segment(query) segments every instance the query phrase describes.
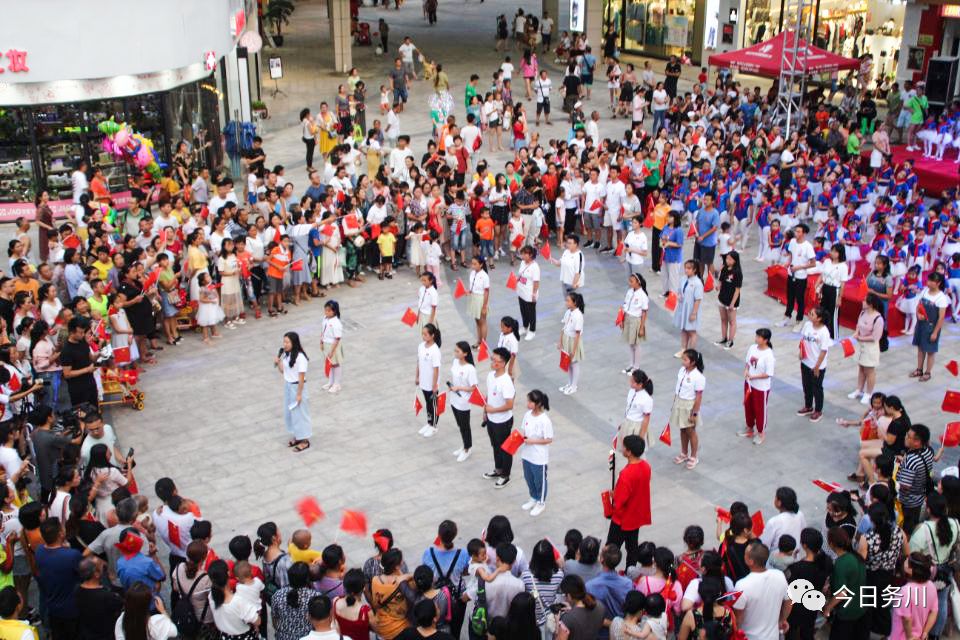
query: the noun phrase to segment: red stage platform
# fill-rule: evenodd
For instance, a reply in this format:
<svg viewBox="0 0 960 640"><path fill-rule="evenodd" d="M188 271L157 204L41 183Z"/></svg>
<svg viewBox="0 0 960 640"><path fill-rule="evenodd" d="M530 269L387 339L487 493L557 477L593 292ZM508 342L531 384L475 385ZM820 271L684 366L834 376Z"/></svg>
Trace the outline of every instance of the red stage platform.
<svg viewBox="0 0 960 640"><path fill-rule="evenodd" d="M937 197L943 190L957 187L960 180L960 164L955 163L957 150L951 148L945 155L945 159L941 161L922 157L922 151L908 152L903 144L891 148L894 166L899 165L906 160L913 160L920 187L926 191L928 196ZM870 152L864 153L869 160Z"/></svg>

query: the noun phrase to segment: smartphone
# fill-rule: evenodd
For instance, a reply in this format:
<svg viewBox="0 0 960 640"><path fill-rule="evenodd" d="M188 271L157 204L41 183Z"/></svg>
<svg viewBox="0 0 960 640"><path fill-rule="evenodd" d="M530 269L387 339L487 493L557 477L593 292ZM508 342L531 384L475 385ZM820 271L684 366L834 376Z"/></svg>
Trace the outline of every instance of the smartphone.
<svg viewBox="0 0 960 640"><path fill-rule="evenodd" d="M450 381L446 381L446 386L449 388L447 389L452 389L452 383Z"/></svg>

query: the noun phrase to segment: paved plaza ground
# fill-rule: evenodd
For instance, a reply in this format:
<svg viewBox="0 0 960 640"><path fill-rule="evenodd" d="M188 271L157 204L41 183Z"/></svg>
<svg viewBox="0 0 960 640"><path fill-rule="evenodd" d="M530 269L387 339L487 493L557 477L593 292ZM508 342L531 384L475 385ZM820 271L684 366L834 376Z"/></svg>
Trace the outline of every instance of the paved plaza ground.
<svg viewBox="0 0 960 640"><path fill-rule="evenodd" d="M276 319L251 320L207 348L190 335L180 347L168 348L142 378L147 407L141 414L122 407L111 414L124 445L136 447L140 484L148 494L156 477L173 476L182 494L197 500L214 524L214 544L222 556L231 535L253 533L259 523L274 519L286 536L300 524L292 504L302 495L315 495L329 516L315 528L315 548L334 540L341 508L366 511L370 528L390 527L400 547L417 558L443 518L460 524L460 544L479 534L492 514L505 514L512 520L519 545L528 549L543 535L559 542L568 527L603 537L606 531L598 494L611 484L606 462L611 438L623 413L628 384L621 372L629 355L613 322L627 285L624 268L614 259L587 249L585 359L579 393L565 397L556 390L567 381L558 367L557 339L563 310L557 269L544 265L537 338L520 346L520 394L539 387L550 396L556 439L550 450L548 508L536 519L519 510L527 495L518 463L511 483L500 491L480 475L493 467L491 451L477 412L473 415L474 456L458 465L451 454L460 441L451 413L441 417L439 434L429 440L416 435L424 420L413 417L417 334L399 322L403 309L416 303L416 278L405 268L391 281L369 280L363 287L326 292L340 302L345 326L343 391L334 397L320 390L322 364L318 344L323 301L315 300ZM704 300L700 348L706 361L701 464L691 472L671 463L680 439L675 427L673 449L658 443L647 456L653 468L653 524L640 536L677 549L684 526L695 522L712 532L715 506L740 500L772 517L774 488L787 483L796 489L809 523L823 524L825 494L810 482L815 478L841 482L853 468L859 434L837 426L833 419L857 417L863 407L845 396L855 385L856 364L832 352L826 376L827 405L818 425L794 415L802 403L796 333L774 327L777 376L773 386L767 442L760 447L734 435L742 426L742 361L755 329L779 321L783 308L762 294L766 279L758 264L748 258L736 348L726 352L711 345L720 335L715 293ZM381 14L390 21L393 46L408 32L426 53L446 65L461 118L464 80L474 71L485 81L499 63L492 37L496 14L514 14L517 5L503 0L441 0L438 26L427 27L418 3L408 2L400 11L363 9L360 17L374 25ZM273 116L266 124L265 145L269 164L283 163L295 184L306 184L296 111L332 98L341 77L331 75L324 4L301 1L283 49L287 98L268 102ZM908 379L916 354L904 338L892 340L879 371L878 391L900 394L912 418L941 431L946 418L938 409L947 385L960 386L941 366L958 353L956 325L946 327L935 377L925 384ZM296 455L287 448L282 416L282 382L272 363L284 331L299 331L312 362L307 391L315 432L312 449ZM651 430L657 434L667 421L677 367L678 337L659 301L651 308L641 365L656 384ZM445 273L439 312L444 353L441 382L448 374L454 342L475 336L466 316L466 300L453 301L450 272ZM401 125L419 158L428 137L427 87L417 82ZM510 268L501 260L492 274L490 342L496 341L498 318L519 313L515 295L504 286ZM370 48L354 48L355 61L369 87L371 107L392 56L376 58ZM605 90L599 84L589 107L602 110L601 135L620 135L626 122L607 119ZM354 567L372 552L371 541L338 535ZM541 130L541 138L566 135L564 124ZM658 275L645 273L653 298L661 287ZM501 167L507 155L492 156L493 167ZM743 257L755 256L756 237ZM952 449L947 458L953 465L959 453ZM483 380L488 364L478 366Z"/></svg>

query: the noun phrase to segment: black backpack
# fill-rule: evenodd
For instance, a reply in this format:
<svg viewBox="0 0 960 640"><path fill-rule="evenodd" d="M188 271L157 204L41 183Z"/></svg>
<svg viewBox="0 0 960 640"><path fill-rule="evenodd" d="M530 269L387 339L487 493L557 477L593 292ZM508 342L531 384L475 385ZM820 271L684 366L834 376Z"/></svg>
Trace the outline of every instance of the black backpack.
<svg viewBox="0 0 960 640"><path fill-rule="evenodd" d="M209 599L206 600L199 620L192 604L192 596L198 584L207 574L202 572L194 580L187 594L179 599L173 609L171 619L177 627L180 636L187 638L194 638L199 633L202 626L202 620L206 615L209 605ZM177 585L183 595L182 586L178 578Z"/></svg>
<svg viewBox="0 0 960 640"><path fill-rule="evenodd" d="M461 550L457 549L446 573L442 573L440 564L433 548L430 548L430 554L436 569L437 577L434 584L435 588L440 589L446 588L453 598L459 599L461 592L460 586L461 580L459 576L456 586L452 581L451 575L456 566Z"/></svg>

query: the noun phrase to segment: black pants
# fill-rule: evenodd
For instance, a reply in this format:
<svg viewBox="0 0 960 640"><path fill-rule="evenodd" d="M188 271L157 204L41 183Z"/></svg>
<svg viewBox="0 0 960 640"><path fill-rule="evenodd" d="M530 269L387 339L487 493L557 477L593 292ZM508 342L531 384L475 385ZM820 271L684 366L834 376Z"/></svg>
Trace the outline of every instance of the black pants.
<svg viewBox="0 0 960 640"><path fill-rule="evenodd" d="M468 410L462 411L452 407L455 419L459 429L464 450L468 450L472 448L472 435L470 423L470 416L471 412Z"/></svg>
<svg viewBox="0 0 960 640"><path fill-rule="evenodd" d="M78 618L62 618L51 615L49 617L50 636L51 640L74 640L78 634Z"/></svg>
<svg viewBox="0 0 960 640"><path fill-rule="evenodd" d="M509 478L512 470L513 457L502 450L501 446L505 442L513 427L513 417L502 423L496 423L488 421L486 427L493 451L495 470L498 471L501 477Z"/></svg>
<svg viewBox="0 0 960 640"><path fill-rule="evenodd" d="M316 144L315 138L302 138L306 148L306 165L308 169L313 167L313 161Z"/></svg>
<svg viewBox="0 0 960 640"><path fill-rule="evenodd" d="M461 598L457 597L451 602L451 623L450 621L451 633L454 638L460 638L461 629L465 619L466 608L466 604Z"/></svg>
<svg viewBox="0 0 960 640"><path fill-rule="evenodd" d="M262 266L255 266L250 268L251 276L251 282L254 294L258 301L262 296L264 292L264 286L266 282L266 277L264 269Z"/></svg>
<svg viewBox="0 0 960 640"><path fill-rule="evenodd" d="M652 262L652 270L657 273L660 272L662 252L663 250L660 244L660 240L661 230L653 226L651 239L652 245L652 252L651 256Z"/></svg>
<svg viewBox="0 0 960 640"><path fill-rule="evenodd" d="M909 507L902 504L903 518L902 530L910 536L919 523L922 509L922 504L915 507Z"/></svg>
<svg viewBox="0 0 960 640"><path fill-rule="evenodd" d="M822 412L824 400L823 383L825 373L825 369L821 368L816 376L812 369L801 362L801 374L805 408L813 408L815 412Z"/></svg>
<svg viewBox="0 0 960 640"><path fill-rule="evenodd" d="M821 289L821 306L825 313L824 321L829 331L831 339L836 339L839 332L838 319L838 311L837 304L839 288L827 285L823 285Z"/></svg>
<svg viewBox="0 0 960 640"><path fill-rule="evenodd" d="M431 9L428 9L428 21L431 25L437 23L437 14L435 8Z"/></svg>
<svg viewBox="0 0 960 640"><path fill-rule="evenodd" d="M626 567L630 567L638 563L639 549L638 541L639 529L630 531L625 531L617 524L611 521L606 542L606 544L614 544L618 549L625 544L627 553L626 558Z"/></svg>
<svg viewBox="0 0 960 640"><path fill-rule="evenodd" d="M434 391L421 390L424 398L426 410L427 411L428 423L435 428L437 424L436 407L436 397Z"/></svg>
<svg viewBox="0 0 960 640"><path fill-rule="evenodd" d="M522 323L523 328L527 329L531 332L535 332L537 319L536 316L536 302L530 302L526 301L521 298L518 298Z"/></svg>
<svg viewBox="0 0 960 640"><path fill-rule="evenodd" d="M890 636L892 625L891 611L888 603L885 607L881 598L878 602L878 606L869 608L869 628L871 632L883 636ZM866 577L867 584L877 589L877 593L881 593L893 584L893 576L892 572L884 570L866 570Z"/></svg>
<svg viewBox="0 0 960 640"><path fill-rule="evenodd" d="M791 317L792 310L796 305L796 318L797 322L801 322L804 318L805 306L805 300L807 284L807 278L801 279L789 277L787 287L787 297L785 315L786 319Z"/></svg>
<svg viewBox="0 0 960 640"><path fill-rule="evenodd" d="M579 217L578 209L574 208L568 208L566 211L564 220L563 233L564 237L573 233L578 233L577 224Z"/></svg>

